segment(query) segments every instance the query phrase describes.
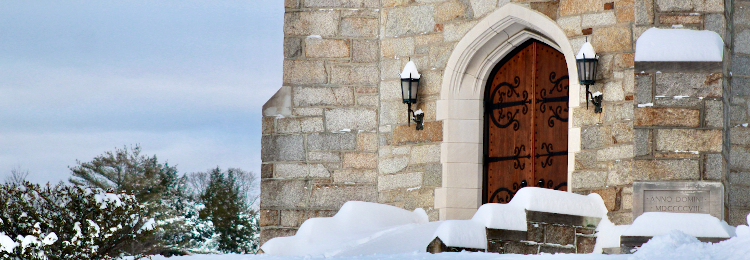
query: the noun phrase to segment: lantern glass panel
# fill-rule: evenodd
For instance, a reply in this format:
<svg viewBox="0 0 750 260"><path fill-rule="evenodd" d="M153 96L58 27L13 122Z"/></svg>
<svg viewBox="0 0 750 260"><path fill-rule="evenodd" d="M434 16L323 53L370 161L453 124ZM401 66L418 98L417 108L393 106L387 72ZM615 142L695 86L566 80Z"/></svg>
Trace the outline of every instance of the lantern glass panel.
<svg viewBox="0 0 750 260"><path fill-rule="evenodd" d="M596 68L598 59L594 58L586 58L582 59L577 59L577 66L579 78L579 81L581 84L588 85L594 84L596 75Z"/></svg>
<svg viewBox="0 0 750 260"><path fill-rule="evenodd" d="M402 94L403 102L406 103L416 103L418 88L419 79L402 78L401 80L402 90Z"/></svg>

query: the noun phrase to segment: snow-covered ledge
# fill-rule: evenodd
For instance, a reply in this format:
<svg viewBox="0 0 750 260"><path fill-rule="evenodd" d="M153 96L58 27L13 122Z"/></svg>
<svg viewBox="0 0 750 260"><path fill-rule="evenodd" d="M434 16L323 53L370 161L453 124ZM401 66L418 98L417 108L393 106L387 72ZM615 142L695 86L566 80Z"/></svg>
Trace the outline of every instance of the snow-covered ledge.
<svg viewBox="0 0 750 260"><path fill-rule="evenodd" d="M724 43L720 36L716 33L712 31L704 31L684 29L667 29L651 28L644 32L636 41L635 64L636 71L654 72L658 71L665 72L677 72L681 73L696 72L722 72L722 66Z"/></svg>
<svg viewBox="0 0 750 260"><path fill-rule="evenodd" d="M635 62L721 62L723 59L723 52L724 42L716 32L703 30L703 31L683 29L666 29L652 28L645 31L638 39L636 43Z"/></svg>

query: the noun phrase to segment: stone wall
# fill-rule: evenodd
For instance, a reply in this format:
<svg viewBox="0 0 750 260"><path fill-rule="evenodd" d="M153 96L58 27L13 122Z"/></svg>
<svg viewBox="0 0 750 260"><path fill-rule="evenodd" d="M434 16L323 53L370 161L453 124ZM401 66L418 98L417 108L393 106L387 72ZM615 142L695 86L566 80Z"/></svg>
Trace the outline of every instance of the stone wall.
<svg viewBox="0 0 750 260"><path fill-rule="evenodd" d="M740 125L748 122L750 95L743 77L749 79L750 35L749 1L739 1L725 13L722 0L368 0L285 0L283 88L264 107L262 150L261 211L262 243L273 237L292 235L303 221L312 217L333 215L346 200L358 200L384 203L408 209L425 208L431 220L471 217L481 194L460 194L461 210L450 215L438 210L447 207L436 190L448 187L481 187L481 176L446 175L442 173L459 171L440 163L449 155L442 154L444 124L436 118L446 66L459 41L486 16L506 4L518 4L543 14L560 26L575 52L588 39L600 56L597 79L590 91L603 91L603 113L597 114L585 106L585 87L581 86L578 106L571 109L570 129L580 128L580 150L569 165L572 170L568 189L583 194L595 192L601 195L610 213L609 218L618 225L632 223L632 181L637 180L721 180L728 186L729 220L746 215L750 209L750 130ZM635 43L640 34L650 27L670 28L677 26L717 31L735 51L726 50L725 67L679 71L656 67L640 70L634 62ZM410 59L422 74L419 102L414 108L425 111L425 130L416 131L414 125L408 126L407 106L401 102L399 72ZM730 158L729 135L723 130L732 125ZM726 99L731 89L731 110ZM733 18L733 23L725 23L725 16ZM456 132L463 129L444 129Z"/></svg>
<svg viewBox="0 0 750 260"><path fill-rule="evenodd" d="M570 37L574 50L579 50L582 43L588 38L599 56L596 84L591 86L590 92L603 92L603 113L595 114L593 108L586 109L585 86L581 86L581 103L578 108L573 109L572 127L581 127L581 149L575 156L575 163L568 167L574 167L570 186L574 192L584 194L594 192L601 195L610 213L610 218L615 224L632 223L630 198L632 198L632 180L624 169L629 168L633 161L635 147L633 126L634 120L634 43L633 33L637 11L633 1L603 1L561 1L560 17L556 20Z"/></svg>
<svg viewBox="0 0 750 260"><path fill-rule="evenodd" d="M378 200L377 185L378 115L379 70L378 65L380 4L378 0L339 1L323 0L285 0L283 87L264 107L262 147L261 206L261 244L273 237L293 235L304 220L313 217L326 217L334 215L345 201L354 200L374 202Z"/></svg>
<svg viewBox="0 0 750 260"><path fill-rule="evenodd" d="M727 25L726 43L732 48L725 51L725 68L729 71L729 75L725 75L725 81L730 84L731 95L729 96L730 112L728 116L728 126L731 146L730 150L727 192L729 209L727 221L733 225L744 224L745 220L743 216L747 216L750 212L750 130L747 126L750 121L748 116L750 104L750 1L727 0L727 12L730 21Z"/></svg>
<svg viewBox="0 0 750 260"><path fill-rule="evenodd" d="M628 56L629 68L622 68L622 72L618 72L618 62L625 63L616 59L612 71L614 78L623 75L624 98L619 102L609 103L612 109L603 113L599 118L592 118L584 113L580 114L582 149L576 156L576 171L573 177L575 191L581 193L588 191L597 192L602 196L610 211L609 216L615 224L627 224L632 222L632 182L638 180L723 180L725 172L726 152L723 131L725 125L723 76L721 63L714 63L709 66L698 64L684 66L672 63L634 63L633 56ZM725 30L724 5L720 0L690 1L656 0L635 0L631 5L634 15L629 25L632 29L632 47L620 55L632 55L638 37L649 28L687 28L703 30L711 30L723 35ZM604 100L609 96L621 97L604 83ZM591 42L597 49L602 48L595 42ZM599 60L607 63L607 57ZM613 118L615 122L607 122Z"/></svg>

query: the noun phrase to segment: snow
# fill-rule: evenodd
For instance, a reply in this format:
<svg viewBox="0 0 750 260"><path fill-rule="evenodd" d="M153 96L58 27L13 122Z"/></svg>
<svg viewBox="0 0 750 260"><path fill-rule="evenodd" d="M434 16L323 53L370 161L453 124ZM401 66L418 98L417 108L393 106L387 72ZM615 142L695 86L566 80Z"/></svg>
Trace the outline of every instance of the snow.
<svg viewBox="0 0 750 260"><path fill-rule="evenodd" d="M638 104L637 107L653 107L654 104L652 103L646 103L642 104Z"/></svg>
<svg viewBox="0 0 750 260"><path fill-rule="evenodd" d="M598 194L594 193L587 195L582 195L569 192L564 192L555 190L536 187L526 187L518 191L514 197L508 204L528 210L553 213L594 217L601 218L606 215L607 211L602 199Z"/></svg>
<svg viewBox="0 0 750 260"><path fill-rule="evenodd" d="M471 220L447 220L442 222L435 232L435 236L440 238L446 246L457 247L486 249L487 242L485 226L478 222Z"/></svg>
<svg viewBox="0 0 750 260"><path fill-rule="evenodd" d="M581 59L586 58L588 59L597 57L596 56L595 51L593 47L589 42L585 42L581 47L580 52L576 55L576 59Z"/></svg>
<svg viewBox="0 0 750 260"><path fill-rule="evenodd" d="M323 38L319 35L310 35L305 38L312 39L321 39Z"/></svg>
<svg viewBox="0 0 750 260"><path fill-rule="evenodd" d="M488 203L490 204L485 204L480 207L472 218L472 220L483 225L488 228L524 231L527 231L526 213L524 208L508 204L504 204Z"/></svg>
<svg viewBox="0 0 750 260"><path fill-rule="evenodd" d="M592 94L593 97L597 97L602 95L602 93L603 92L597 91L593 93Z"/></svg>
<svg viewBox="0 0 750 260"><path fill-rule="evenodd" d="M712 31L703 31L684 29L668 29L650 28L643 33L638 39L636 43L635 62L648 61L687 61L710 62L721 62L723 55L723 42L720 36L716 33Z"/></svg>
<svg viewBox="0 0 750 260"><path fill-rule="evenodd" d="M628 259L636 260L645 259L717 259L736 260L747 259L750 255L750 234L739 236L717 243L703 243L699 241L694 237L677 230L673 230L666 234L652 238L649 242L645 244ZM748 226L740 226L746 228Z"/></svg>
<svg viewBox="0 0 750 260"><path fill-rule="evenodd" d="M415 63L412 61L410 61L405 65L404 69L400 75L402 79L410 78L415 79L419 79L421 75L418 72Z"/></svg>
<svg viewBox="0 0 750 260"><path fill-rule="evenodd" d="M424 112L420 109L419 109L413 113L416 115L424 114Z"/></svg>
<svg viewBox="0 0 750 260"><path fill-rule="evenodd" d="M368 202L350 201L343 205L335 216L328 218L314 218L306 220L299 228L295 236L274 238L265 243L261 248L267 253L277 255L297 255L330 256L342 255L349 249L354 248L383 236L392 235L396 233L404 234L406 230L418 228L419 224L424 224L429 221L425 210L418 209L413 212L392 206ZM432 235L437 227L437 224L429 230L423 231ZM410 244L422 243L423 239L410 240ZM419 247L426 246L433 237L429 237L427 242ZM411 252L413 248L405 245ZM420 248L423 252L427 248ZM403 243L407 239L401 239Z"/></svg>
<svg viewBox="0 0 750 260"><path fill-rule="evenodd" d="M27 235L21 239L21 246L22 248L26 248L30 246L39 244L39 241L35 236L31 235ZM20 235L19 236L20 238Z"/></svg>
<svg viewBox="0 0 750 260"><path fill-rule="evenodd" d="M100 206L100 209L106 209L109 203L114 203L114 207L119 207L123 204L122 203L118 195L113 193L100 193L94 195L95 199Z"/></svg>
<svg viewBox="0 0 750 260"><path fill-rule="evenodd" d="M718 219L708 214L694 213L649 212L646 212L634 220L633 224L622 234L625 236L654 236L667 235L673 230L678 230L695 237L720 237L727 238L734 235L734 228L730 226L725 222Z"/></svg>
<svg viewBox="0 0 750 260"><path fill-rule="evenodd" d="M0 251L5 251L9 253L13 251L13 250L17 245L12 238L8 236L3 233L0 233Z"/></svg>
<svg viewBox="0 0 750 260"><path fill-rule="evenodd" d="M142 225L141 230L152 230L154 228L155 224L155 220L152 218Z"/></svg>
<svg viewBox="0 0 750 260"><path fill-rule="evenodd" d="M53 231L46 236L45 237L42 242L45 245L49 245L54 244L58 239L58 237Z"/></svg>
<svg viewBox="0 0 750 260"><path fill-rule="evenodd" d="M616 225L609 220L608 217L603 217L596 229L597 233L596 234L597 239L593 253L601 253L603 248L620 247L620 235L631 225Z"/></svg>

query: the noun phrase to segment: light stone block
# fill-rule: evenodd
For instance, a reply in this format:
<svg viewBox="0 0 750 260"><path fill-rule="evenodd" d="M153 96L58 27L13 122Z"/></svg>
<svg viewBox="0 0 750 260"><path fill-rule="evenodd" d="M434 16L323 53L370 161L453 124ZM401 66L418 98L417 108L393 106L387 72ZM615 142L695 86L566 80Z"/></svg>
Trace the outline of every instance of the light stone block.
<svg viewBox="0 0 750 260"><path fill-rule="evenodd" d="M472 209L476 210L481 203L481 189L474 189L452 188L437 188L435 191L435 196L441 198L436 200L436 204L434 205L438 208L459 208Z"/></svg>
<svg viewBox="0 0 750 260"><path fill-rule="evenodd" d="M488 13L495 10L497 6L498 1L496 0L469 0L472 10L473 10L474 18L478 18L483 16Z"/></svg>
<svg viewBox="0 0 750 260"><path fill-rule="evenodd" d="M581 189L599 189L605 187L607 175L607 172L603 171L587 170L577 170L572 173L572 180L571 186L574 190Z"/></svg>
<svg viewBox="0 0 750 260"><path fill-rule="evenodd" d="M436 116L437 120L456 119L479 120L483 120L483 101L474 99L475 100L447 100L444 99L436 101L437 107L437 112Z"/></svg>
<svg viewBox="0 0 750 260"><path fill-rule="evenodd" d="M411 150L410 161L411 165L417 164L434 163L440 163L440 154L441 150L440 145L436 144L434 145L419 145L413 146Z"/></svg>
<svg viewBox="0 0 750 260"><path fill-rule="evenodd" d="M283 65L283 80L284 84L323 84L327 83L328 79L325 67L323 61L313 61L291 60L284 60Z"/></svg>
<svg viewBox="0 0 750 260"><path fill-rule="evenodd" d="M471 143L451 143L443 142L441 145L441 163L478 163L482 161L483 148L481 144Z"/></svg>
<svg viewBox="0 0 750 260"><path fill-rule="evenodd" d="M336 36L338 33L340 14L338 11L328 10L323 11L297 12L286 12L284 15L284 35L297 35L301 36L318 35L324 37L329 37Z"/></svg>
<svg viewBox="0 0 750 260"><path fill-rule="evenodd" d="M560 0L560 15L563 16L576 15L586 13L594 12L598 12L603 10L603 0Z"/></svg>
<svg viewBox="0 0 750 260"><path fill-rule="evenodd" d="M442 166L442 179L443 187L450 188L465 188L476 189L482 187L482 164L476 163L444 163Z"/></svg>
<svg viewBox="0 0 750 260"><path fill-rule="evenodd" d="M328 132L340 131L345 129L371 131L375 130L377 126L376 113L373 109L357 108L334 108L325 110L326 122L326 127Z"/></svg>
<svg viewBox="0 0 750 260"><path fill-rule="evenodd" d="M464 4L459 1L454 0L450 1L443 2L437 5L435 16L437 22L445 22L451 20L455 18L462 17L466 12Z"/></svg>
<svg viewBox="0 0 750 260"><path fill-rule="evenodd" d="M312 207L316 207L332 209L339 209L345 202L354 200L368 202L377 202L377 189L375 185L316 185L311 191L309 206Z"/></svg>
<svg viewBox="0 0 750 260"><path fill-rule="evenodd" d="M385 37L389 37L411 35L433 32L435 23L434 16L434 5L417 5L419 6L414 6L393 8L388 11L386 20L384 21L385 25Z"/></svg>
<svg viewBox="0 0 750 260"><path fill-rule="evenodd" d="M342 18L340 28L340 35L346 37L356 37L373 38L377 36L379 31L379 23L378 19L368 18Z"/></svg>
<svg viewBox="0 0 750 260"><path fill-rule="evenodd" d="M422 183L422 172L416 172L412 173L399 174L387 175L382 175L378 176L378 191L404 188L411 188L420 187Z"/></svg>
<svg viewBox="0 0 750 260"><path fill-rule="evenodd" d="M632 50L631 37L631 32L628 27L620 26L612 26L610 27L601 27L597 29L594 29L593 36L591 41L593 45L597 46L596 51L600 53L610 52L627 51Z"/></svg>
<svg viewBox="0 0 750 260"><path fill-rule="evenodd" d="M379 81L378 74L378 70L377 66L369 65L333 65L331 68L331 84L352 85L358 84L367 85L376 85Z"/></svg>
<svg viewBox="0 0 750 260"><path fill-rule="evenodd" d="M377 166L377 154L373 153L365 153L353 152L351 153L344 153L343 156L342 165L344 168L361 169L375 169Z"/></svg>
<svg viewBox="0 0 750 260"><path fill-rule="evenodd" d="M378 165L378 171L382 174L387 174L396 173L406 168L409 161L409 157L405 156L395 156L397 157L384 158L380 158Z"/></svg>
<svg viewBox="0 0 750 260"><path fill-rule="evenodd" d="M632 158L634 155L634 146L631 144L624 145L620 145L612 146L601 149L597 151L597 161L603 161L618 160Z"/></svg>
<svg viewBox="0 0 750 260"><path fill-rule="evenodd" d="M375 62L378 60L378 40L353 40L352 47L352 62L360 63Z"/></svg>
<svg viewBox="0 0 750 260"><path fill-rule="evenodd" d="M570 16L566 17L558 18L557 22L563 30L565 32L566 36L570 37L582 35L582 33L581 16Z"/></svg>
<svg viewBox="0 0 750 260"><path fill-rule="evenodd" d="M635 16L635 24L640 25L646 25L653 24L654 20L654 9L653 0L635 0L635 11L634 9Z"/></svg>
<svg viewBox="0 0 750 260"><path fill-rule="evenodd" d="M438 220L467 220L472 218L475 213L476 213L477 209L452 208L441 208L439 209L440 215L440 219Z"/></svg>
<svg viewBox="0 0 750 260"><path fill-rule="evenodd" d="M656 129L656 149L662 151L688 151L711 152L722 152L723 135L721 130L707 130L685 129Z"/></svg>
<svg viewBox="0 0 750 260"><path fill-rule="evenodd" d="M471 20L473 21L459 22L451 23L444 25L444 31L443 33L445 42L450 42L459 41L468 32L480 21L477 20Z"/></svg>
<svg viewBox="0 0 750 260"><path fill-rule="evenodd" d="M355 170L346 169L342 170L335 170L332 175L334 183L375 183L377 178L377 172L373 170Z"/></svg>
<svg viewBox="0 0 750 260"><path fill-rule="evenodd" d="M606 83L605 83L603 91L603 97L604 101L623 101L624 99L624 92L621 81L611 81Z"/></svg>
<svg viewBox="0 0 750 260"><path fill-rule="evenodd" d="M449 120L444 120L444 135L443 133L444 139L442 140L446 142L467 143L483 143L483 137L482 133L483 129L483 122L480 120L457 120L451 119Z"/></svg>
<svg viewBox="0 0 750 260"><path fill-rule="evenodd" d="M350 46L347 41L343 40L331 39L307 38L305 40L305 53L306 57L311 58L345 58L350 57Z"/></svg>
<svg viewBox="0 0 750 260"><path fill-rule="evenodd" d="M618 22L614 11L608 11L606 12L586 14L582 15L581 28L589 28L605 26L612 25Z"/></svg>
<svg viewBox="0 0 750 260"><path fill-rule="evenodd" d="M301 178L308 177L309 173L309 169L308 164L298 163L291 163L293 164L285 163L277 163L275 165L274 178Z"/></svg>
<svg viewBox="0 0 750 260"><path fill-rule="evenodd" d="M314 8L323 7L335 7L358 8L376 8L380 7L379 1L375 0L305 0L304 3L305 7L310 7Z"/></svg>
<svg viewBox="0 0 750 260"><path fill-rule="evenodd" d="M408 106L400 101L380 101L380 109L379 113L380 121L379 123L382 125L394 125L403 124L407 123L409 117L407 107Z"/></svg>
<svg viewBox="0 0 750 260"><path fill-rule="evenodd" d="M384 57L395 58L409 56L413 55L415 52L415 46L414 37L400 37L398 38L389 38L381 40L381 55Z"/></svg>
<svg viewBox="0 0 750 260"><path fill-rule="evenodd" d="M387 80L385 81L381 81L379 93L381 101L402 101L403 99L401 92L400 80Z"/></svg>

